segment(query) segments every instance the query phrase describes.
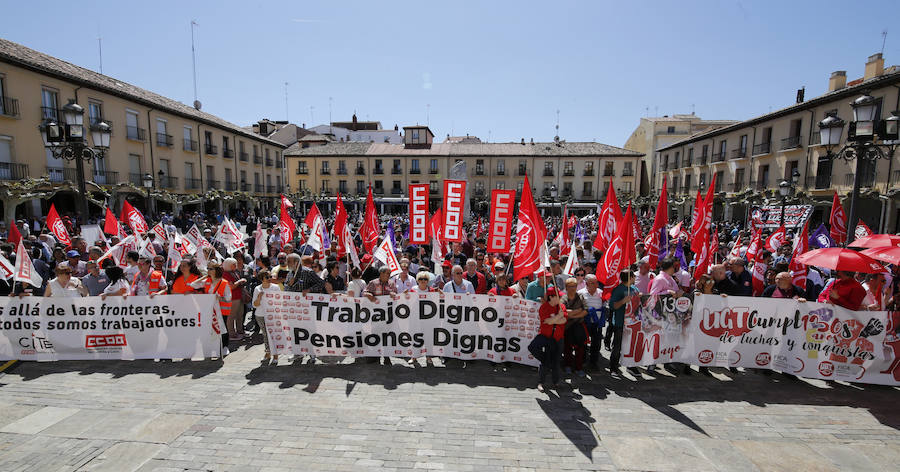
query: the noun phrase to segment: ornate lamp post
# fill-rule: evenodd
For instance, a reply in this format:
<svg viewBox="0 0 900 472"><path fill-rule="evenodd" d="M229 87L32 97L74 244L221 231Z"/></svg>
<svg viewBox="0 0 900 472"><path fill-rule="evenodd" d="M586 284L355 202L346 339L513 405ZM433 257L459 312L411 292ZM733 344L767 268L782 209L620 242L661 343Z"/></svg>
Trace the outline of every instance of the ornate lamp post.
<svg viewBox="0 0 900 472"><path fill-rule="evenodd" d="M833 149L840 145L842 132L845 122L834 114L830 114L819 123L821 143L826 147L827 158L834 159L840 158L846 161L856 160L854 180L849 212L847 233L847 243L853 242L855 235L855 229L858 222L857 207L859 195L861 172L860 161L866 161L876 166L879 159L892 159L898 143L898 111L894 111L889 119L881 120L876 117L877 104L875 99L866 93L849 104L853 110L854 120L849 123L848 130L847 143L833 153Z"/></svg>
<svg viewBox="0 0 900 472"><path fill-rule="evenodd" d="M154 185L154 177L149 173L145 173L142 178L142 183L147 193L146 197L148 217L151 212L152 214L151 195L151 190Z"/></svg>
<svg viewBox="0 0 900 472"><path fill-rule="evenodd" d="M779 192L781 196L781 212L780 223L783 227L785 223L785 210L787 202L786 201L787 197L793 193L800 177L799 171L795 168L792 172L790 182L786 180L782 180L779 184Z"/></svg>
<svg viewBox="0 0 900 472"><path fill-rule="evenodd" d="M103 121L92 127L91 136L93 147L88 146L84 134L84 109L72 99L62 110L65 124L61 124L50 118L46 119L39 127L45 147L51 151L54 157L71 161L75 161L78 187L80 195L78 202L81 223L85 223L88 213L88 205L84 171L84 161L90 161L96 158L101 160L109 149L111 128L107 122Z"/></svg>

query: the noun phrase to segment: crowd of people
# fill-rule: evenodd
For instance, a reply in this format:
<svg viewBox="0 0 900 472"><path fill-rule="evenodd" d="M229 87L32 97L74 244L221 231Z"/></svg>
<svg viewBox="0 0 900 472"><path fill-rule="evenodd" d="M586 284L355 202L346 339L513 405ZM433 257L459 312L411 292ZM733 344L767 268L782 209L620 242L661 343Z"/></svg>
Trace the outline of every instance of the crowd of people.
<svg viewBox="0 0 900 472"><path fill-rule="evenodd" d="M224 220L222 214L159 215L150 225L160 222L170 235L196 226L211 247L200 249L203 257L182 256L178 267L169 267L168 245L152 231L138 235L153 251L131 251L125 254L125 267L104 257L122 236L110 234L92 241L85 240L74 215L63 218L72 240L69 247L58 242L42 219L14 221L26 251L43 282L40 286L8 280L0 280L0 296L96 297L206 293L215 295L226 322L227 333L223 334L223 353L261 333L265 347L264 362L278 359L270 350L259 305L266 292L339 293L370 299L407 292L446 292L518 297L540 303L541 335L548 340L539 371L539 386L550 388L564 376L585 377L589 371L608 369L611 375L618 375L625 314L644 295L718 294L724 296L754 296L749 264L766 263L765 289L756 296L821 301L856 310L895 309L900 302L898 266L888 266L883 273L863 274L809 267L806 286L794 286L789 269L790 244L748 260L745 253L752 233L736 222L717 225L719 246L708 272L693 278L695 260L684 235L673 237L654 267L641 240L635 244L637 262L619 273L616 286L603 286L594 273L603 254L591 245L598 231L596 214L583 217L568 239L574 244L577 263L570 264L556 239L563 222L559 217L546 217L550 266L543 271L514 279L512 254L487 254L485 235L477 218L467 225L465 241L449 244L443 257L434 261L431 247L411 244L403 236L408 222L401 216L380 216L382 228L393 223L400 274L392 276L389 268L367 253L361 254L359 267L333 249L319 252L297 239L282 242L276 216L241 212L231 217L247 236L245 249L230 252L212 237ZM9 228L0 225L0 252L14 262L17 248L8 242ZM256 237L257 222L266 233L264 239ZM351 221L361 222L361 215L352 214ZM265 239L265 251L254 246Z"/></svg>

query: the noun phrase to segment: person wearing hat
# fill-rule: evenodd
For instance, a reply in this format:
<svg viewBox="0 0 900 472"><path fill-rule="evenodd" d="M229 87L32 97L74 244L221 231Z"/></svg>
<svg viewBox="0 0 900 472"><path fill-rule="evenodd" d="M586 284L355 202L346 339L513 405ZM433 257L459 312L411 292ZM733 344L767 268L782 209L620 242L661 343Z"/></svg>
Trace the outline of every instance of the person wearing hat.
<svg viewBox="0 0 900 472"><path fill-rule="evenodd" d="M449 260L444 260L441 264L441 274L436 275L436 276L432 282L432 286L440 290L443 290L443 287L452 279L451 274L452 269L453 265Z"/></svg>
<svg viewBox="0 0 900 472"><path fill-rule="evenodd" d="M364 254L361 260L361 264L363 268L362 278L367 284L372 281L379 277L379 271L377 267L375 267L373 255L369 254Z"/></svg>
<svg viewBox="0 0 900 472"><path fill-rule="evenodd" d="M554 389L558 385L560 378L560 363L563 350L563 341L567 316L565 305L561 303L557 287L551 286L545 292L546 299L539 308L540 326L539 334L547 338L551 341L545 356L540 365L538 390L543 392L547 373L550 371Z"/></svg>
<svg viewBox="0 0 900 472"><path fill-rule="evenodd" d="M68 298L74 298L88 296L88 291L78 278L73 277L73 269L66 263L61 263L56 266L55 270L56 278L50 280L47 285L44 295L45 297Z"/></svg>
<svg viewBox="0 0 900 472"><path fill-rule="evenodd" d="M527 300L540 302L544 296L545 289L548 285L553 286L553 275L548 271L544 271L543 273L538 275L535 280L528 284L525 297Z"/></svg>
<svg viewBox="0 0 900 472"><path fill-rule="evenodd" d="M80 278L87 274L87 270L85 262L81 260L81 253L78 251L73 249L66 252L66 256L68 264L72 270L72 277Z"/></svg>

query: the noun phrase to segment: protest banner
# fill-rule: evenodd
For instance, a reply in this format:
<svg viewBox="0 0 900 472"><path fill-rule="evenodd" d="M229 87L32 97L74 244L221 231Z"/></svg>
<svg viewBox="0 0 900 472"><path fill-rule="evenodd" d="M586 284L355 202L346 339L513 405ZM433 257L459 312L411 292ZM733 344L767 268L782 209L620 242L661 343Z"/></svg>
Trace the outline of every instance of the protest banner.
<svg viewBox="0 0 900 472"><path fill-rule="evenodd" d="M759 227L774 229L781 226L781 212L782 206L778 204L753 207L749 210L751 217ZM811 215L813 209L812 205L786 205L784 208L784 224L786 228L800 228Z"/></svg>
<svg viewBox="0 0 900 472"><path fill-rule="evenodd" d="M427 293L409 293L380 297L374 302L367 299L337 295L266 292L260 308L269 337L272 354L301 355L333 355L357 357L378 356L410 357L437 356L468 360L486 360L494 362L513 362L529 365L539 364L526 349L539 329L538 303L515 298L435 292Z"/></svg>
<svg viewBox="0 0 900 472"><path fill-rule="evenodd" d="M33 297L0 297L0 360L17 359L21 360L146 359L179 359L219 357L222 341L213 328L221 324L214 295L162 295L151 298L142 296L122 297L49 298Z"/></svg>
<svg viewBox="0 0 900 472"><path fill-rule="evenodd" d="M868 311L853 311L834 305L775 298L723 297L716 295L698 295L693 302L687 297L643 297L642 306L626 313L621 362L624 367L672 362L679 362L706 367L739 367L776 370L803 377L900 386L900 312Z"/></svg>

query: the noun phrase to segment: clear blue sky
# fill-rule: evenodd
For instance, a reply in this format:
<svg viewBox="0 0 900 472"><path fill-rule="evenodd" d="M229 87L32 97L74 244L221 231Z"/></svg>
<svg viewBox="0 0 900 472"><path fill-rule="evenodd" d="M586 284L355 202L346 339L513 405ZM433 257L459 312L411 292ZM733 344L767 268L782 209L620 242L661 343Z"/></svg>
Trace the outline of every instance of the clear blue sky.
<svg viewBox="0 0 900 472"><path fill-rule="evenodd" d="M650 114L696 113L707 119L746 119L793 103L796 89L806 85L808 98L824 93L831 71L846 69L851 80L862 75L866 56L881 51L883 31L900 10L896 0L878 2L796 1L666 1L568 2L564 1L400 2L256 2L240 1L204 2L182 1L125 2L3 2L3 37L90 69L99 70L97 36L102 36L103 73L187 103L193 102L189 21L197 20L199 95L204 110L244 126L262 118L285 119L284 82L289 82L289 119L295 123L327 123L331 96L333 120L348 120L355 109L360 119L380 120L385 127L427 122L438 137L469 133L491 141L552 140L558 108L561 138L571 141L594 140L621 147L648 107ZM900 64L900 28L888 32L884 53L887 65Z"/></svg>

